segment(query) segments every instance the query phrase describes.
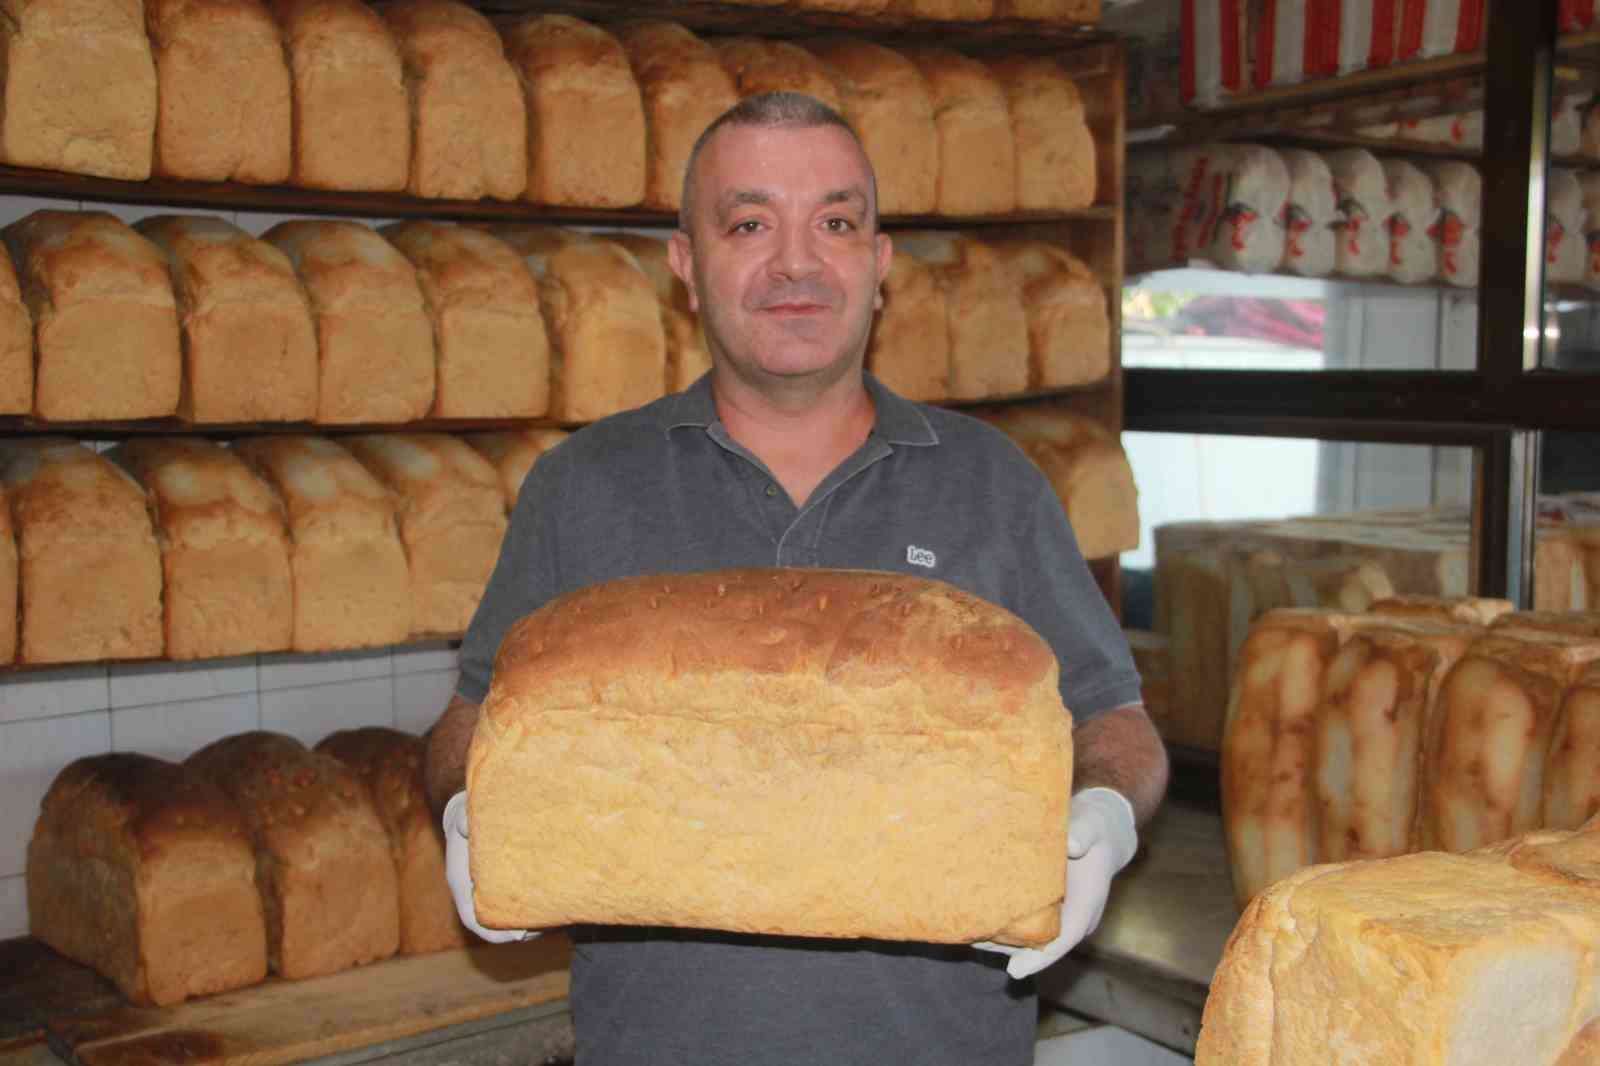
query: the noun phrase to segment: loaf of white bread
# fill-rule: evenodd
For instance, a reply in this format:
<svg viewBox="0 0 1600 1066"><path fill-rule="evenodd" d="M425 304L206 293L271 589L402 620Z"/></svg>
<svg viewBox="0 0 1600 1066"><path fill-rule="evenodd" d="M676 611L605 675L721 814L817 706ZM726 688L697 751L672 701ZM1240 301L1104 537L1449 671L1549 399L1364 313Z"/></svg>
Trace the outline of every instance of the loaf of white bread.
<svg viewBox="0 0 1600 1066"><path fill-rule="evenodd" d="M284 506L291 547L294 615L292 650L305 652L388 645L404 641L411 632L412 598L406 556L398 533L393 502L388 491L344 448L330 440L313 436L286 435L251 438L235 442L232 449L274 489Z"/></svg>
<svg viewBox="0 0 1600 1066"><path fill-rule="evenodd" d="M1252 625L1234 678L1222 750L1223 824L1237 897L1242 904L1269 884L1315 862L1387 857L1427 848L1462 852L1538 827L1571 828L1600 811L1600 762L1584 759L1592 742L1590 665L1600 661L1600 620L1596 616L1512 612L1505 601L1478 603L1466 611L1404 598L1378 602L1362 614L1305 608L1270 611Z"/></svg>
<svg viewBox="0 0 1600 1066"><path fill-rule="evenodd" d="M735 36L715 39L712 45L741 98L773 92L794 92L811 96L837 112L843 111L843 96L834 74L817 56L788 41L748 36Z"/></svg>
<svg viewBox="0 0 1600 1066"><path fill-rule="evenodd" d="M293 183L302 187L339 190L400 191L407 187L411 154L411 119L400 50L383 17L361 0L272 0L291 74L293 109Z"/></svg>
<svg viewBox="0 0 1600 1066"><path fill-rule="evenodd" d="M1005 92L983 63L946 47L921 44L901 51L917 68L928 84L939 141L938 179L936 197L937 212L947 215L970 216L1007 213L1016 207L1016 150Z"/></svg>
<svg viewBox="0 0 1600 1066"><path fill-rule="evenodd" d="M1136 548L1139 542L1138 496L1131 466L1116 435L1093 419L1063 410L1043 407L1005 408L984 417L1009 436L1046 476L1061 503L1085 559L1103 558Z"/></svg>
<svg viewBox="0 0 1600 1066"><path fill-rule="evenodd" d="M160 656L163 650L161 559L143 490L127 473L94 451L73 441L50 437L0 440L0 475L16 541L21 618L18 661L25 663L57 663Z"/></svg>
<svg viewBox="0 0 1600 1066"><path fill-rule="evenodd" d="M157 76L145 28L146 8L139 0L9 0L3 6L6 25L5 60L0 75L0 162L139 182L149 177L157 111Z"/></svg>
<svg viewBox="0 0 1600 1066"><path fill-rule="evenodd" d="M932 265L906 253L893 255L888 273L881 287L882 306L876 315L865 356L865 367L892 390L910 400L935 403L950 395L950 332L945 292Z"/></svg>
<svg viewBox="0 0 1600 1066"><path fill-rule="evenodd" d="M392 956L399 945L399 897L396 869L386 833L365 783L338 759L306 749L297 739L278 733L255 731L222 738L193 753L184 764L228 793L249 831L257 870L257 885L266 919L268 961L273 973L292 979L320 976Z"/></svg>
<svg viewBox="0 0 1600 1066"><path fill-rule="evenodd" d="M49 420L133 419L171 415L177 410L181 373L178 321L166 258L155 245L110 214L96 211L39 210L3 230L35 331L34 414Z"/></svg>
<svg viewBox="0 0 1600 1066"><path fill-rule="evenodd" d="M646 128L646 176L643 207L673 212L679 207L689 154L697 138L713 121L740 100L733 80L722 65L715 49L681 24L662 19L636 19L613 26L613 31L625 50L641 96Z"/></svg>
<svg viewBox="0 0 1600 1066"><path fill-rule="evenodd" d="M519 224L492 227L491 232L514 247L538 282L540 300L551 345L550 417L563 422L590 421L647 403L663 395L666 372L666 342L655 288L631 253L613 241L561 228Z"/></svg>
<svg viewBox="0 0 1600 1066"><path fill-rule="evenodd" d="M290 259L277 246L254 238L222 218L192 215L161 215L142 219L135 228L166 254L177 308L183 355L183 376L176 413L183 419L198 422L311 421L318 412L318 347L310 307Z"/></svg>
<svg viewBox="0 0 1600 1066"><path fill-rule="evenodd" d="M1052 56L1011 55L989 59L986 64L1005 96L1015 151L1015 208L1025 211L1064 211L1090 206L1096 199L1097 149L1086 118L1083 100L1072 78Z"/></svg>
<svg viewBox="0 0 1600 1066"><path fill-rule="evenodd" d="M354 434L342 443L392 495L400 540L405 549L411 599L411 635L453 635L466 631L496 561L507 526L501 486L496 470L482 455L458 438L444 434Z"/></svg>
<svg viewBox="0 0 1600 1066"><path fill-rule="evenodd" d="M410 108L410 155L407 189L412 195L429 198L516 200L526 188L526 119L523 91L494 26L485 16L457 0L404 0L384 7L383 16L400 52Z"/></svg>
<svg viewBox="0 0 1600 1066"><path fill-rule="evenodd" d="M396 871L399 913L399 954L420 954L466 945L471 938L459 918L445 875L444 842L441 825L427 805L422 772L425 743L420 736L384 727L366 727L335 732L317 743L314 750L338 759L366 785L383 828Z"/></svg>
<svg viewBox="0 0 1600 1066"><path fill-rule="evenodd" d="M0 664L8 664L14 661L17 653L19 606L18 594L19 578L19 561L11 514L4 487L4 481L0 478Z"/></svg>
<svg viewBox="0 0 1600 1066"><path fill-rule="evenodd" d="M494 466L501 485L504 508L508 515L514 510L523 483L537 461L544 453L557 445L569 435L566 431L555 429L526 429L466 434L462 438Z"/></svg>
<svg viewBox="0 0 1600 1066"><path fill-rule="evenodd" d="M230 450L202 438L130 438L107 455L133 475L145 490L161 555L165 658L184 660L288 650L292 642L294 614L289 538L281 502L269 486Z"/></svg>
<svg viewBox="0 0 1600 1066"><path fill-rule="evenodd" d="M989 241L1020 290L1028 327L1029 349L1029 389L1048 389L1083 385L1102 380L1110 373L1112 345L1106 295L1090 267L1057 243L1043 240Z"/></svg>
<svg viewBox="0 0 1600 1066"><path fill-rule="evenodd" d="M949 360L947 397L951 399L968 400L1024 393L1030 381L1030 344L1027 313L1023 305L1021 286L995 250L987 243L975 237L949 232L922 231L895 234L896 256L913 256L927 266L943 295Z"/></svg>
<svg viewBox="0 0 1600 1066"><path fill-rule="evenodd" d="M289 71L279 27L267 5L259 0L149 0L143 8L156 70L158 108L155 126L153 171L156 176L199 181L230 181L267 185L282 184L290 178L292 161L292 103Z"/></svg>
<svg viewBox="0 0 1600 1066"><path fill-rule="evenodd" d="M60 953L107 976L133 1004L164 1006L257 983L267 975L267 917L259 891L257 859L244 817L218 784L190 767L135 753L112 753L77 759L60 772L46 792L28 845L26 879L30 933Z"/></svg>
<svg viewBox="0 0 1600 1066"><path fill-rule="evenodd" d="M621 208L636 205L644 198L646 182L645 114L639 88L622 45L605 29L566 14L543 14L526 17L502 29L507 55L523 86L527 126L527 199L537 203Z"/></svg>
<svg viewBox="0 0 1600 1066"><path fill-rule="evenodd" d="M549 345L539 305L537 284L514 249L487 233L473 228L419 220L384 227L381 234L413 264L434 338L436 387L430 415L436 418L506 418L542 416L549 408Z"/></svg>
<svg viewBox="0 0 1600 1066"><path fill-rule="evenodd" d="M34 359L32 323L9 252L0 244L0 414L27 414L32 412L34 400Z"/></svg>
<svg viewBox="0 0 1600 1066"><path fill-rule="evenodd" d="M936 210L939 166L939 130L935 123L932 96L925 78L911 61L890 47L856 38L829 38L808 43L807 47L833 71L843 116L851 123L865 148L877 181L878 205L880 215L930 215Z"/></svg>
<svg viewBox="0 0 1600 1066"><path fill-rule="evenodd" d="M317 421L328 423L399 423L423 418L433 406L436 382L433 331L416 272L409 260L368 225L349 221L300 219L279 223L266 232L263 238L286 254L305 288L316 330L320 367Z"/></svg>
<svg viewBox="0 0 1600 1066"><path fill-rule="evenodd" d="M1353 1066L1585 1066L1600 1057L1600 819L1574 831L1534 832L1467 855L1427 852L1395 858L1313 866L1273 885L1252 902L1230 936L1207 997L1195 1058L1196 1066L1321 1066L1333 1061Z"/></svg>
<svg viewBox="0 0 1600 1066"><path fill-rule="evenodd" d="M476 912L485 925L536 928L583 922L661 925L812 936L1038 944L1055 936L1065 879L1065 832L1071 771L1071 719L1060 703L1055 655L1015 616L942 583L899 575L857 572L748 570L618 580L561 596L514 626L503 641L468 757L467 786Z"/></svg>

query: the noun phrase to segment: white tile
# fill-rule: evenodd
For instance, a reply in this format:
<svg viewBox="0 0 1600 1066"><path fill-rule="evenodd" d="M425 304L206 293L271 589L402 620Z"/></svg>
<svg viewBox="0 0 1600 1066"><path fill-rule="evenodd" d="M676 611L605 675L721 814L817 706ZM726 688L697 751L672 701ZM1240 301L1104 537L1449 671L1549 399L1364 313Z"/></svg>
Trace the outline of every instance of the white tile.
<svg viewBox="0 0 1600 1066"><path fill-rule="evenodd" d="M258 683L261 690L328 684L390 676L392 672L392 659L389 649L315 654L278 653L260 656L258 662Z"/></svg>
<svg viewBox="0 0 1600 1066"><path fill-rule="evenodd" d="M19 195L2 195L0 199L0 226L8 225L42 209L65 210L76 210L78 206L77 201L68 199L56 199Z"/></svg>
<svg viewBox="0 0 1600 1066"><path fill-rule="evenodd" d="M234 658L172 663L113 663L110 667L110 705L113 709L210 698L255 691L258 685L255 655Z"/></svg>
<svg viewBox="0 0 1600 1066"><path fill-rule="evenodd" d="M24 873L26 847L36 821L40 802L52 781L67 764L80 757L108 752L110 748L109 712L97 711L83 714L32 721L11 722L0 725L0 795L5 799L0 805L0 877Z"/></svg>
<svg viewBox="0 0 1600 1066"><path fill-rule="evenodd" d="M444 670L454 670L458 667L459 655L457 643L449 641L439 641L394 648L392 652L394 674L432 672Z"/></svg>
<svg viewBox="0 0 1600 1066"><path fill-rule="evenodd" d="M113 751L134 752L180 761L207 744L224 737L258 729L260 720L258 696L254 691L206 699L141 706L116 710L111 715L111 742Z"/></svg>
<svg viewBox="0 0 1600 1066"><path fill-rule="evenodd" d="M395 727L421 735L431 727L454 695L458 679L458 671L452 670L398 676L393 679Z"/></svg>
<svg viewBox="0 0 1600 1066"><path fill-rule="evenodd" d="M309 746L335 731L376 725L394 726L393 691L389 677L316 686L265 691L260 694L261 728L294 736Z"/></svg>
<svg viewBox="0 0 1600 1066"><path fill-rule="evenodd" d="M110 700L106 666L94 665L17 671L0 675L0 722L5 722L68 715L110 707Z"/></svg>
<svg viewBox="0 0 1600 1066"><path fill-rule="evenodd" d="M28 934L28 916L26 900L26 884L24 876L16 875L0 878L0 938L11 938Z"/></svg>

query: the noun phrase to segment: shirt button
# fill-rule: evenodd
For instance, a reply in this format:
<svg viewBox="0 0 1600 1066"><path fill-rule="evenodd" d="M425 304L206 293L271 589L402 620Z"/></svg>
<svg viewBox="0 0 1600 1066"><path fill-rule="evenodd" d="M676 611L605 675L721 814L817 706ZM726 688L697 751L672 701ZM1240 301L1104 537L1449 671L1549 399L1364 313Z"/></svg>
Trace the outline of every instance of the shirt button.
<svg viewBox="0 0 1600 1066"><path fill-rule="evenodd" d="M765 490L765 494L769 497L775 497L777 494L777 486L769 483Z"/></svg>

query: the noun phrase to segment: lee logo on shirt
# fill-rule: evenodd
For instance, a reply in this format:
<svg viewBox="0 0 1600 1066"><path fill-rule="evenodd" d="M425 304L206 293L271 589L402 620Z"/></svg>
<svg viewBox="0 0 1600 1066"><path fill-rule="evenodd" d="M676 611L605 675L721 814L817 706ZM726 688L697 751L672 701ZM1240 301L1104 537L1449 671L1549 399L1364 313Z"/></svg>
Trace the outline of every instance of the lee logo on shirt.
<svg viewBox="0 0 1600 1066"><path fill-rule="evenodd" d="M936 557L933 551L909 544L906 551L906 559L909 564L926 568L934 568L936 564Z"/></svg>

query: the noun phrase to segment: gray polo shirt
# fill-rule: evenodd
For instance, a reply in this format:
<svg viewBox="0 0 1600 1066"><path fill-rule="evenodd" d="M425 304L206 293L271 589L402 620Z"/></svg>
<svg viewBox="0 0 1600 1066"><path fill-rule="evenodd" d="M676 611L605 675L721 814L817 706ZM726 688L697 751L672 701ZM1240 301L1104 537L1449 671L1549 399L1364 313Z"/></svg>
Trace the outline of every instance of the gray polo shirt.
<svg viewBox="0 0 1600 1066"><path fill-rule="evenodd" d="M731 439L716 414L708 378L646 407L589 425L540 459L522 488L495 572L462 646L459 695L480 703L487 691L493 654L508 626L555 595L626 575L764 566L881 569L940 579L1001 605L1028 621L1057 650L1064 701L1078 722L1140 698L1139 680L1119 628L1081 557L1059 502L1041 473L997 430L962 414L904 401L868 376L877 419L871 436L798 509L760 461ZM647 929L577 929L570 996L583 1066L761 1066L875 1066L902 1062L930 1066L1023 1066L1031 1062L1036 1009L1030 986L1008 981L1002 956L967 949L858 941L806 941Z"/></svg>

